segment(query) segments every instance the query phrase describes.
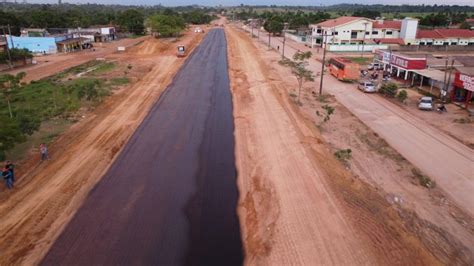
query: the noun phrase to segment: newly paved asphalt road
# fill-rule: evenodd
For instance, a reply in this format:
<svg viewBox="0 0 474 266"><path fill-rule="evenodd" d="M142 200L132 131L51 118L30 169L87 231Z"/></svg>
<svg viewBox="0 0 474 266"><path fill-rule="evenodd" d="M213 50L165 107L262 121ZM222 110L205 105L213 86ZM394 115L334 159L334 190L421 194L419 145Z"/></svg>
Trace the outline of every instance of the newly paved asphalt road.
<svg viewBox="0 0 474 266"><path fill-rule="evenodd" d="M240 265L243 261L239 222L236 212L238 196L234 158L234 149L232 105L227 68L227 49L224 30L217 29L211 31L187 61L165 93L155 105L105 176L91 192L86 201L52 247L41 263L45 265Z"/></svg>

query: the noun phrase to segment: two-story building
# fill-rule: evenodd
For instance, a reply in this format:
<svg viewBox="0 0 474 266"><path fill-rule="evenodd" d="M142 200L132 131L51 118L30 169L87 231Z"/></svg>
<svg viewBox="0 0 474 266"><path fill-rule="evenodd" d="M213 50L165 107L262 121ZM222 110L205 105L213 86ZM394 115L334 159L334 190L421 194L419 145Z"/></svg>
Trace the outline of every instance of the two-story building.
<svg viewBox="0 0 474 266"><path fill-rule="evenodd" d="M401 45L414 42L416 38L417 27L418 23L418 19L407 18L398 21L392 20L372 20L367 18L343 16L338 18L325 21L314 25L310 25L311 31L311 36L307 42L311 47L318 46L324 46L325 42L331 51L366 51L371 51L374 49L386 49L389 47L385 44L396 44Z"/></svg>

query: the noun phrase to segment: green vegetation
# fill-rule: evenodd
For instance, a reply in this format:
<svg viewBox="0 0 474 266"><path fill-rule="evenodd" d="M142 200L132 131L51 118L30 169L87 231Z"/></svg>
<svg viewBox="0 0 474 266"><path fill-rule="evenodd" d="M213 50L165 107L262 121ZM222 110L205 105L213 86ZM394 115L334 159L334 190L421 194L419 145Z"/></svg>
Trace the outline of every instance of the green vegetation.
<svg viewBox="0 0 474 266"><path fill-rule="evenodd" d="M345 59L347 59L354 63L356 63L362 65L367 65L368 63L373 61L373 58L371 57L345 57Z"/></svg>
<svg viewBox="0 0 474 266"><path fill-rule="evenodd" d="M143 34L144 30L144 18L145 20L143 13L135 9L129 9L118 15L117 21L120 26L122 30L138 35Z"/></svg>
<svg viewBox="0 0 474 266"><path fill-rule="evenodd" d="M436 185L435 181L431 180L430 178L426 176L419 170L415 168L412 168L412 173L414 178L418 180L419 184L427 188L434 188Z"/></svg>
<svg viewBox="0 0 474 266"><path fill-rule="evenodd" d="M119 78L114 78L110 80L110 84L113 86L119 86L124 85L129 83L129 79L126 77L117 77Z"/></svg>
<svg viewBox="0 0 474 266"><path fill-rule="evenodd" d="M160 5L152 6L136 6L114 5L87 4L83 5L69 4L58 5L44 4L19 4L4 2L0 4L0 25L11 25L12 35L20 35L20 28L47 28L56 33L55 29L62 28L73 28L80 27L85 28L97 25L118 25L120 31L141 35L144 30L144 21L149 17L158 14L162 14L181 17L186 23L195 24L208 23L216 17L207 14L212 11L217 13L218 10L211 8L204 8L193 6L176 7L171 9Z"/></svg>
<svg viewBox="0 0 474 266"><path fill-rule="evenodd" d="M356 10L352 15L352 16L361 17L365 17L371 19L375 19L379 17L381 17L381 12L376 10L364 9L358 9L360 10Z"/></svg>
<svg viewBox="0 0 474 266"><path fill-rule="evenodd" d="M31 52L26 49L22 49L12 48L14 49L10 49L10 56L12 61L23 61L29 59L31 59L33 56ZM3 64L8 63L9 59L8 54L9 53L1 51L3 52L0 52L0 64Z"/></svg>
<svg viewBox="0 0 474 266"><path fill-rule="evenodd" d="M404 103L408 96L407 92L405 91L407 90L400 90L397 94L396 96L397 100L401 102L402 103Z"/></svg>
<svg viewBox="0 0 474 266"><path fill-rule="evenodd" d="M293 55L293 60L285 58L279 61L280 64L286 66L290 67L292 73L296 78L298 82L298 93L297 102L300 103L300 98L301 90L302 86L305 81L314 81L314 76L312 71L306 68L308 64L307 60L313 55L309 50L308 52L298 52Z"/></svg>
<svg viewBox="0 0 474 266"><path fill-rule="evenodd" d="M388 97L392 98L396 97L398 89L398 85L394 83L390 82L391 83L386 83L382 85L379 91L379 93L380 93Z"/></svg>
<svg viewBox="0 0 474 266"><path fill-rule="evenodd" d="M321 107L324 111L324 114L322 113L318 110L316 111L316 115L319 117L323 117L323 120L316 126L320 127L325 123L329 121L330 120L330 116L334 113L335 109L335 108L327 104L326 104Z"/></svg>
<svg viewBox="0 0 474 266"><path fill-rule="evenodd" d="M7 74L0 75L0 88L2 93L0 97L0 160L5 159L6 152L12 150L17 145L36 133L43 123L50 121L61 121L72 115L83 106L92 106L101 102L105 97L111 93L111 89L115 86L127 83L128 79L124 77L113 79L108 83L96 76L96 74L108 72L116 66L112 63L93 61L83 65L73 68L52 77L26 84L20 83L25 73L20 73L15 76ZM85 72L89 69L95 69L76 79L75 74ZM40 138L47 138L52 133Z"/></svg>
<svg viewBox="0 0 474 266"><path fill-rule="evenodd" d="M233 19L233 18L241 20L256 19L263 21L272 21L272 24L276 24L276 30L271 32L274 33L281 32L283 29L283 23L288 23L288 28L291 29L296 30L302 27L306 27L310 24L318 23L331 17L329 13L319 11L317 12L305 12L301 10L295 11L297 12L279 10L277 8L271 11L266 11L260 12L253 8L246 9L242 9L238 11L231 11L226 13L229 19ZM267 27L271 28L275 28L275 25L267 25ZM281 27L280 31L277 29ZM281 23L281 26L277 25Z"/></svg>
<svg viewBox="0 0 474 266"><path fill-rule="evenodd" d="M184 19L178 16L172 15L160 14L152 16L147 20L146 24L155 32L161 37L168 37L177 36L185 27L185 23Z"/></svg>
<svg viewBox="0 0 474 266"><path fill-rule="evenodd" d="M344 163L347 163L352 157L352 150L350 149L340 149L335 152L334 155L337 159Z"/></svg>

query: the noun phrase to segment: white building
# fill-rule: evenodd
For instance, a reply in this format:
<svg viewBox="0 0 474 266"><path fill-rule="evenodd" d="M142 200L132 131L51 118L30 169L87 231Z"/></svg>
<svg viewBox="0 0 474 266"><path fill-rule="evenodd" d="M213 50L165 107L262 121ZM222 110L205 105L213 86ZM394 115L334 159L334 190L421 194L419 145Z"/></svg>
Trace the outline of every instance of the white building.
<svg viewBox="0 0 474 266"><path fill-rule="evenodd" d="M427 45L459 45L463 46L470 45L474 45L474 31L466 29L435 29L433 30L418 30L414 44L422 46Z"/></svg>
<svg viewBox="0 0 474 266"><path fill-rule="evenodd" d="M381 49L386 49L388 44L395 44L402 45L408 42L414 42L416 36L418 20L409 18L402 20L392 20L388 21L382 20L373 20L361 17L349 17L345 16L329 20L316 24L310 25L311 33L308 43L311 47L320 46L325 42L326 37L329 50L336 51L361 51L363 46L365 51L371 51L376 48Z"/></svg>

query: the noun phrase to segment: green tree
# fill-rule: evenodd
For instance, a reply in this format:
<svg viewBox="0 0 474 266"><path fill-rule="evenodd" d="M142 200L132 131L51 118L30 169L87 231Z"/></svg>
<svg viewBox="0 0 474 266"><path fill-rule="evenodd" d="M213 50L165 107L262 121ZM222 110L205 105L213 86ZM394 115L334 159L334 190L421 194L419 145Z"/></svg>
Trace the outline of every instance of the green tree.
<svg viewBox="0 0 474 266"><path fill-rule="evenodd" d="M121 13L118 17L118 23L122 29L135 34L143 34L144 30L144 15L139 11L135 9L129 9Z"/></svg>
<svg viewBox="0 0 474 266"><path fill-rule="evenodd" d="M380 11L364 9L360 9L362 10L358 10L353 13L353 16L358 17L363 17L372 19L376 19L377 17L381 17L381 13Z"/></svg>
<svg viewBox="0 0 474 266"><path fill-rule="evenodd" d="M295 53L292 60L285 58L279 61L280 64L286 66L290 67L292 73L296 78L298 82L298 93L297 102L300 103L300 97L302 86L305 81L314 81L314 76L312 71L307 68L308 64L307 59L311 58L312 54L309 50L306 52L299 52Z"/></svg>
<svg viewBox="0 0 474 266"><path fill-rule="evenodd" d="M147 26L151 27L153 31L158 33L160 37L169 37L174 36L180 33L185 27L185 22L181 17L173 15L168 15L158 14L150 17L147 21Z"/></svg>
<svg viewBox="0 0 474 266"><path fill-rule="evenodd" d="M282 19L280 16L276 15L273 16L266 20L263 26L264 28L268 33L269 34L268 39L268 45L270 48L271 40L271 34L275 35L276 33L280 34L284 28L284 24Z"/></svg>
<svg viewBox="0 0 474 266"><path fill-rule="evenodd" d="M24 78L26 74L25 72L21 72L15 75L7 74L0 76L0 88L5 99L7 103L9 112L10 118L13 118L13 115L11 105L11 97L13 93L21 87L20 83L23 78Z"/></svg>
<svg viewBox="0 0 474 266"><path fill-rule="evenodd" d="M14 147L15 143L24 142L25 138L15 120L6 118L5 116L0 116L0 159L2 162L5 158L5 152Z"/></svg>

